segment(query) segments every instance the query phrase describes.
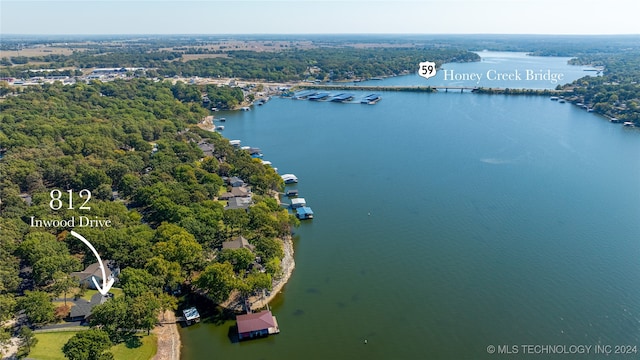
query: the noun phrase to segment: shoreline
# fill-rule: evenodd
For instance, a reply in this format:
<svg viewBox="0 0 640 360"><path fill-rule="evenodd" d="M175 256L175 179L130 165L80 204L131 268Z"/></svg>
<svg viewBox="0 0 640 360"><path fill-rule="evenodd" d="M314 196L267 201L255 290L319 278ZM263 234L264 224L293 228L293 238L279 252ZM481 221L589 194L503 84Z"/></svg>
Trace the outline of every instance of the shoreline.
<svg viewBox="0 0 640 360"><path fill-rule="evenodd" d="M295 267L293 240L290 235L282 239L284 255L281 262L281 267L282 275L273 282L273 287L268 296L266 297L250 297L249 300L252 308L263 308L279 294L290 278Z"/></svg>
<svg viewBox="0 0 640 360"><path fill-rule="evenodd" d="M180 354L181 344L180 335L178 331L178 325L174 311L168 310L162 315L162 319L158 318L158 323L152 331L157 337L157 349L156 353L152 358L152 360L180 360Z"/></svg>
<svg viewBox="0 0 640 360"><path fill-rule="evenodd" d="M280 277L276 279L272 282L272 289L267 296L264 295L250 296L247 300L252 311L258 309L266 307L277 295L281 293L283 288L290 278L295 267L293 240L291 236L287 236L282 239L283 245L284 256L281 261L281 269L282 273ZM239 291L234 290L230 295L228 299L218 305L222 308L236 312L245 312L245 303Z"/></svg>

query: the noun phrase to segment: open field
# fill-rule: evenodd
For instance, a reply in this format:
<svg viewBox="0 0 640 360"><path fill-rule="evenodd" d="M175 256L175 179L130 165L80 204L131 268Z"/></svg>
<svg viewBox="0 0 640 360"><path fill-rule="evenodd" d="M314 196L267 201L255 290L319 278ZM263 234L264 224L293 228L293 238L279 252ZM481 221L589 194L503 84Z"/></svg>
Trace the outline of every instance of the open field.
<svg viewBox="0 0 640 360"><path fill-rule="evenodd" d="M4 50L0 51L0 58L5 57L9 57L24 56L29 57L50 55L54 54L71 55L74 50L83 50L81 49L75 49L67 47L59 47L44 46L40 47L36 47L26 48L19 50Z"/></svg>
<svg viewBox="0 0 640 360"><path fill-rule="evenodd" d="M229 56L226 54L183 54L181 58L180 57L180 61L186 62L186 61L203 59L210 58L226 58Z"/></svg>
<svg viewBox="0 0 640 360"><path fill-rule="evenodd" d="M33 359L42 360L64 360L66 359L61 349L67 341L77 333L77 331L60 331L56 332L36 333L35 336L39 341L33 348L28 357ZM154 333L148 336L144 335L139 337L141 341L140 346L130 348L124 343L118 344L110 349L116 360L149 360L154 356L157 350L157 337Z"/></svg>

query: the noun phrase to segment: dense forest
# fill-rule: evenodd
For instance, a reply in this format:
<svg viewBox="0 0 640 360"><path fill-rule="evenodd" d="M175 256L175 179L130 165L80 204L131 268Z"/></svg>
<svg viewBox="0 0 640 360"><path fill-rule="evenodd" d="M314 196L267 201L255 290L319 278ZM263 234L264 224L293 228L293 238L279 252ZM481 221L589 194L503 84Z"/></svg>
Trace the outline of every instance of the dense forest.
<svg viewBox="0 0 640 360"><path fill-rule="evenodd" d="M96 247L103 259L113 260L121 270L118 284L124 295L96 307L90 325L104 331L112 343L122 342L134 335L136 329L148 330L155 325L158 313L164 309L176 309L176 294L199 293L219 303L235 290L248 294L270 288L272 280L280 275L280 261L283 255L282 240L298 222L272 196L283 187L282 180L273 169L250 157L249 152L234 147L217 133L203 130L196 126L207 113L198 98L188 96L205 90L194 86L141 79L128 81L80 83L67 86L56 84L25 89L19 96L10 96L0 102L0 315L0 321L13 317L16 311L23 310L31 326L39 326L61 320L70 312L66 306L54 306L50 299L83 291L68 275L96 261L89 249L70 235L70 226L33 227L31 219L63 220L82 217L110 220L110 226L75 228ZM250 209L225 209L226 202L217 198L230 190L224 179L237 176L249 184L254 199ZM255 254L247 254L245 249L220 251L221 243L241 235L255 246ZM74 204L83 204L80 192L83 188L92 192L88 210L68 205L70 193ZM255 270L251 263L260 258L262 271ZM2 328L0 341L7 340L6 331ZM66 206L54 206L57 198Z"/></svg>
<svg viewBox="0 0 640 360"><path fill-rule="evenodd" d="M183 61L178 61L183 53L172 51L142 52L135 49L114 51L103 53L98 50L75 52L71 55L50 55L35 57L16 57L1 59L4 65L14 64L23 66L0 68L0 77L17 77L45 75L26 71L41 68L42 65L22 65L31 62L46 62L48 67L57 68L71 67L84 69L98 67L144 67L150 69L148 76L219 77L233 77L245 79L259 79L269 81L289 81L306 79L310 75L317 79L338 80L396 75L406 71L413 71L417 63L427 58L437 63L479 61L478 54L454 48L392 48L359 49L347 47L300 50L292 49L273 52L264 52L240 50L220 51L208 51L221 56ZM317 73L309 73L310 66L318 69Z"/></svg>

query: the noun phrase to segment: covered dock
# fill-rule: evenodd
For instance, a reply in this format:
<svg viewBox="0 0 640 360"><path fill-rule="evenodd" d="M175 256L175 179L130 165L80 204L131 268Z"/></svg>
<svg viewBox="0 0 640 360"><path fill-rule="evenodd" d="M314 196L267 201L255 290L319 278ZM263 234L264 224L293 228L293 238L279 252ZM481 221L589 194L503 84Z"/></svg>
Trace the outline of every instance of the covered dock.
<svg viewBox="0 0 640 360"><path fill-rule="evenodd" d="M342 93L337 95L336 95L329 101L336 102L344 102L352 100L354 97L354 95L349 93Z"/></svg>
<svg viewBox="0 0 640 360"><path fill-rule="evenodd" d="M311 208L309 207L303 206L296 209L296 217L301 220L309 219L313 219L314 214Z"/></svg>
<svg viewBox="0 0 640 360"><path fill-rule="evenodd" d="M366 104L374 104L381 100L381 96L377 94L371 94L369 95L368 95L361 100L361 103Z"/></svg>
<svg viewBox="0 0 640 360"><path fill-rule="evenodd" d="M316 92L318 91L310 90L305 90L294 94L292 98L295 99L305 99L318 93Z"/></svg>
<svg viewBox="0 0 640 360"><path fill-rule="evenodd" d="M331 94L326 92L322 92L308 97L308 100L313 101L318 101L327 99L330 95Z"/></svg>

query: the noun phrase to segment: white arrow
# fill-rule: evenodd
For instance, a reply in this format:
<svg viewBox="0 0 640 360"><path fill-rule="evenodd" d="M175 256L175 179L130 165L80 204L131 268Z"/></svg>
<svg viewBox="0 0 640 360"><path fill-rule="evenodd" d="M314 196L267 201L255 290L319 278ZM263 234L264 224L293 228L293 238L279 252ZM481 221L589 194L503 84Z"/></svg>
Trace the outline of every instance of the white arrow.
<svg viewBox="0 0 640 360"><path fill-rule="evenodd" d="M91 243L87 240L81 235L72 230L71 235L77 238L89 247L96 257L97 258L102 275L102 287L100 287L96 280L93 276L91 278L96 288L103 296L107 294L112 286L114 282L114 278L112 277L107 281L106 277L106 273L101 259L98 253Z"/></svg>

